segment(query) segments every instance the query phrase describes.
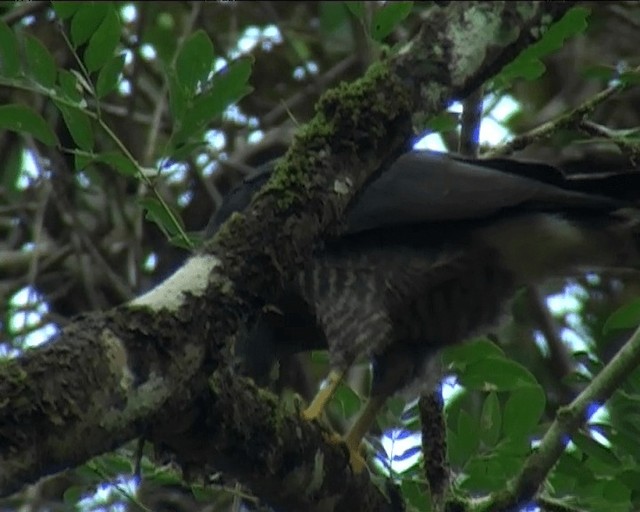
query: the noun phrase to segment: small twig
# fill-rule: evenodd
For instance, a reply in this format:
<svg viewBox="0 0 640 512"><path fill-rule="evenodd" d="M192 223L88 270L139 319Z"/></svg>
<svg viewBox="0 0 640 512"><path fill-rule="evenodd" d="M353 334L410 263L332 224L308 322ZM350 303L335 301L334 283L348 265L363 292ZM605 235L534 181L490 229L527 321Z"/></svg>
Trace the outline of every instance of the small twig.
<svg viewBox="0 0 640 512"><path fill-rule="evenodd" d="M49 182L45 182L41 190L42 198L36 210L32 224L32 240L35 247L38 247L41 243L45 212L53 190ZM38 168L38 176L45 176L45 167L39 150L32 136L28 135L27 138L32 154ZM28 286L33 288L38 271L39 255L39 251L33 251L31 260L28 271Z"/></svg>
<svg viewBox="0 0 640 512"><path fill-rule="evenodd" d="M622 82L617 82L604 90L596 94L574 109L525 133L515 137L509 142L495 148L482 155L485 158L492 158L510 155L532 144L548 137L560 129L569 126L573 126L579 124L587 114L593 111L596 107L624 89L627 85ZM635 68L633 71L638 72L640 68Z"/></svg>
<svg viewBox="0 0 640 512"><path fill-rule="evenodd" d="M127 119L143 126L144 127L148 127L152 125L155 120L152 115L147 114L135 111L131 112L128 112L127 107L118 105L101 102L101 108L104 113L114 116ZM89 99L87 102L88 107L95 108L96 104L94 100ZM161 122L160 128L164 128L168 126L168 122Z"/></svg>
<svg viewBox="0 0 640 512"><path fill-rule="evenodd" d="M344 59L328 70L315 81L308 85L288 99L283 101L262 117L261 124L262 128L267 128L275 124L291 110L295 109L299 105L306 102L312 102L311 98L321 93L327 87L348 71L353 66L357 64L358 60L356 56L352 55Z"/></svg>
<svg viewBox="0 0 640 512"><path fill-rule="evenodd" d="M483 87L479 87L470 95L466 99L463 104L463 109L461 119L461 130L458 150L460 154L470 157L476 157L478 153L480 127L482 119L483 109Z"/></svg>
<svg viewBox="0 0 640 512"><path fill-rule="evenodd" d="M146 441L145 437L141 436L137 441L136 445L135 458L134 475L137 481L140 482L142 477L142 459L144 455L144 449Z"/></svg>
<svg viewBox="0 0 640 512"><path fill-rule="evenodd" d="M566 436L574 432L584 423L587 410L593 403L604 403L624 381L640 364L640 327L634 333L629 340L603 369L571 404L558 410L556 417L544 436L537 450L529 456L519 474L507 484L507 489L493 494L486 498L476 501L475 511L498 512L512 510L531 499L540 487L566 447Z"/></svg>
<svg viewBox="0 0 640 512"><path fill-rule="evenodd" d="M12 9L5 14L0 19L10 26L28 16L33 15L39 11L47 8L50 2L47 2L38 0L36 1L27 2L19 4L19 6Z"/></svg>
<svg viewBox="0 0 640 512"><path fill-rule="evenodd" d="M44 247L35 246L35 247L32 251L18 250L0 250L0 270L7 273L15 274L22 271L32 263L34 256L39 257L51 254L51 248L46 247L46 243Z"/></svg>
<svg viewBox="0 0 640 512"><path fill-rule="evenodd" d="M563 396L563 402L568 402L574 395L573 391L562 380L574 370L566 347L559 335L555 321L544 302L544 299L537 288L531 286L526 288L527 298L533 314L534 320L545 338L549 351L549 355L548 359L551 372L559 387Z"/></svg>
<svg viewBox="0 0 640 512"><path fill-rule="evenodd" d="M610 140L618 146L622 153L634 160L640 152L640 145L637 143L630 142L620 135L616 130L612 130L606 127L585 119L582 119L578 124L578 128L587 134L598 137L602 137Z"/></svg>
<svg viewBox="0 0 640 512"><path fill-rule="evenodd" d="M92 259L92 263L96 264L100 270L100 274L109 280L113 288L119 295L122 301L130 300L133 296L133 292L120 275L112 269L108 261L98 249L74 209L68 204L63 194L56 194L54 189L55 198L54 203L63 221L70 229L70 238L78 264L88 296L92 301L91 307L95 309L99 307L99 303L89 287L89 283L95 283L95 268L90 269L86 267L86 260L81 257L84 253L83 248L87 250Z"/></svg>

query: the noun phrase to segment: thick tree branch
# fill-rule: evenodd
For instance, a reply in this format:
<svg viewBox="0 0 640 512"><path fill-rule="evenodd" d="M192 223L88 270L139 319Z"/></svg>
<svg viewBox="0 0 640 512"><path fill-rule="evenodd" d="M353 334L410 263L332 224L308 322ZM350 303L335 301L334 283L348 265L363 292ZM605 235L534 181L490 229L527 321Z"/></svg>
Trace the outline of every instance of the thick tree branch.
<svg viewBox="0 0 640 512"><path fill-rule="evenodd" d="M276 413L274 403L233 374L229 347L273 289L300 270L315 240L338 221L361 187L406 149L411 135L411 114L419 111L429 117L441 111L450 99L463 97L496 72L540 33L541 19L558 19L571 3L468 2L436 10L415 39L384 63L374 65L363 79L328 92L319 103L317 116L298 136L270 182L253 201L246 215L234 215L203 253L191 259L179 271L148 294L111 311L83 316L63 331L55 342L0 366L0 493L6 494L39 477L78 464L145 432L153 442L169 445L186 463L202 464L202 454L217 456L208 463L224 468L272 504L308 510L331 503L335 510L350 510L356 499L365 510L383 510L398 506L373 488L366 475L352 476L341 448L325 443L317 426L307 424L295 414ZM505 34L513 34L511 41L500 47Z"/></svg>

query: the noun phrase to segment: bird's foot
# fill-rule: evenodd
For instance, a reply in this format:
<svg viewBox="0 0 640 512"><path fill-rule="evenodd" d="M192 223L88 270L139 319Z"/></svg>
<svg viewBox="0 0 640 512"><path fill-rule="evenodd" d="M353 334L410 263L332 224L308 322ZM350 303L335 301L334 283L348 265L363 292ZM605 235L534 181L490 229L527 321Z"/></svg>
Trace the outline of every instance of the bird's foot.
<svg viewBox="0 0 640 512"><path fill-rule="evenodd" d="M326 380L323 386L306 409L302 413L302 418L308 421L316 419L320 416L328 403L331 399L343 378L344 372L331 371Z"/></svg>
<svg viewBox="0 0 640 512"><path fill-rule="evenodd" d="M360 452L360 447L352 448L348 447L350 459L350 463L354 474L358 474L362 472L366 466L366 461Z"/></svg>
<svg viewBox="0 0 640 512"><path fill-rule="evenodd" d="M366 461L360 452L361 452L360 445L351 445L348 440L341 436L335 433L332 433L326 436L327 443L328 442L335 445L345 444L349 455L349 461L355 475L362 472L366 466Z"/></svg>

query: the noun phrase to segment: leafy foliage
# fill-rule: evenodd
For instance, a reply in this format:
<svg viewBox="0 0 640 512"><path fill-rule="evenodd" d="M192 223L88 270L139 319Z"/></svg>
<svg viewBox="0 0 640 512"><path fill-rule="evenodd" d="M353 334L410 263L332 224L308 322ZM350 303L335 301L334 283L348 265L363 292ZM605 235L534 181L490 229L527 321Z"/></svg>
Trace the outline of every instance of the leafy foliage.
<svg viewBox="0 0 640 512"><path fill-rule="evenodd" d="M32 14L15 15L20 4L2 7L0 17L0 77L4 95L0 107L0 183L1 245L0 282L3 299L1 348L6 355L25 348L33 329L17 317L35 315L31 301L16 306L16 297L26 290L47 305L36 326L94 309L112 307L150 287L174 269L197 243L197 233L230 185L240 178L239 170L281 154L291 125L309 119L319 92L340 79L353 79L370 62L358 60L363 47L378 52L382 43L401 43L433 9L446 8L430 3L308 2L289 8L254 3L56 2L35 7ZM620 279L606 277L594 283L584 279L578 311L559 315L563 333L586 340L582 349L566 349L576 372L557 378L533 328L524 321L500 332L501 346L484 338L450 350L444 357L447 369L458 378L445 406L447 453L456 492L482 495L501 490L526 463L555 417L569 382L573 396L597 374L610 357L615 336L638 325L637 301L609 316L635 289ZM618 70L617 62L635 58L637 27L620 37L620 9L603 5L573 9L493 79L491 89L515 97L521 112L509 119L508 129L522 132L547 120L539 112L557 113L604 81L621 80L632 91L638 77L637 70ZM620 387L600 414L567 439L567 445L546 482L542 496L591 510L627 510L640 507L640 372L636 371ZM371 436L370 443L380 462L378 469L398 482L405 502L416 510L430 510L431 504L422 466L417 405L396 397L377 420L382 433L394 430L393 449L388 449L390 436ZM105 481L116 488L108 507L137 500L120 488L121 476L134 474L136 447L128 446L74 469L61 497L70 507L89 499ZM631 129L617 133L631 144L637 141L637 99L632 94L595 117L602 124ZM336 426L351 420L362 406L368 376L339 388L331 412ZM229 482L194 483L186 493L197 501L255 500ZM157 488L186 487L180 475L146 453L141 460L141 476ZM450 147L455 147L459 117L448 112L428 123ZM579 130L563 129L548 136L551 149L594 141ZM303 368L318 376L327 370L325 354L303 358Z"/></svg>

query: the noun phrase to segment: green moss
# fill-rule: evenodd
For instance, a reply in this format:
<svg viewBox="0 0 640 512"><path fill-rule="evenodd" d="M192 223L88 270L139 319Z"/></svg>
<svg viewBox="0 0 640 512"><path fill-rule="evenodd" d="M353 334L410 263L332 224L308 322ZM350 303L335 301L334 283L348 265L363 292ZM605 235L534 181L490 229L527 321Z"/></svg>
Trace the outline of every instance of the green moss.
<svg viewBox="0 0 640 512"><path fill-rule="evenodd" d="M234 240L237 236L239 223L239 219L243 218L242 213L234 212L222 225L216 233L214 238L205 242L203 246L206 250L211 244L212 246L214 240L222 246L229 246L229 240Z"/></svg>
<svg viewBox="0 0 640 512"><path fill-rule="evenodd" d="M303 127L297 135L291 148L282 160L277 165L273 176L266 187L260 192L264 194L277 194L278 199L276 204L279 209L287 209L296 204L302 203L306 200L295 191L306 191L308 187L308 177L305 170L315 166L318 158L322 157L322 151L328 146L329 140L334 132L334 128L320 112L308 124Z"/></svg>
<svg viewBox="0 0 640 512"><path fill-rule="evenodd" d="M19 383L27 382L29 376L28 372L24 370L20 365L7 365L7 368L11 371L3 372L3 378Z"/></svg>
<svg viewBox="0 0 640 512"><path fill-rule="evenodd" d="M349 84L343 83L323 95L316 105L316 114L310 122L301 128L288 152L279 162L271 179L258 194L267 194L276 198L276 206L281 212L307 202L307 193L314 185L313 176L309 176L307 170L311 168L318 168L318 164L326 161L331 152L347 152L355 156L378 146L388 140L390 122L403 112L410 112L410 99L404 86L396 79L384 61L372 65L365 76ZM220 236L229 236L223 231Z"/></svg>

